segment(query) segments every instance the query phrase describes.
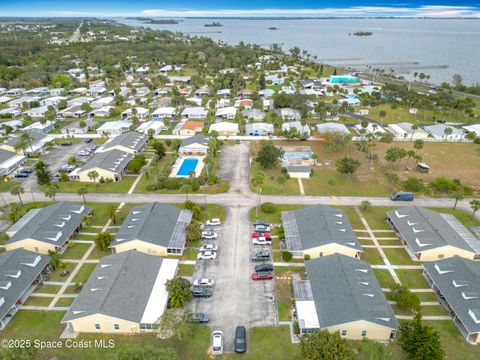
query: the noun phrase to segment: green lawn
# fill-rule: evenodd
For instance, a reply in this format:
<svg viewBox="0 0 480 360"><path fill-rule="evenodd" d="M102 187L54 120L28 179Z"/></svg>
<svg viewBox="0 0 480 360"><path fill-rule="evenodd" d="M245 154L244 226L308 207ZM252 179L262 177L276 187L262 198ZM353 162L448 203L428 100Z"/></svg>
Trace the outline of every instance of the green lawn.
<svg viewBox="0 0 480 360"><path fill-rule="evenodd" d="M60 307L70 307L74 300L74 298L64 297L62 298L61 298L56 302L55 306Z"/></svg>
<svg viewBox="0 0 480 360"><path fill-rule="evenodd" d="M56 294L60 290L61 286L53 285L45 285L44 284L37 286L37 288L35 289L35 293L41 293Z"/></svg>
<svg viewBox="0 0 480 360"><path fill-rule="evenodd" d="M392 265L421 265L421 262L416 261L412 260L412 259L405 249L395 248L384 248L383 250L385 254L389 260Z"/></svg>
<svg viewBox="0 0 480 360"><path fill-rule="evenodd" d="M430 305L428 306L421 306L421 314L424 316L442 316L449 315L447 311L443 306L439 305Z"/></svg>
<svg viewBox="0 0 480 360"><path fill-rule="evenodd" d="M282 299L277 299L277 302L276 302L278 310L278 320L281 321L288 321L292 319L289 315L289 314L291 307L291 301Z"/></svg>
<svg viewBox="0 0 480 360"><path fill-rule="evenodd" d="M305 205L282 205L274 204L276 209L274 213L264 213L259 206L258 218L273 224L281 223L281 211L290 211L305 207ZM250 221L254 221L256 217L256 208L252 208L249 213Z"/></svg>
<svg viewBox="0 0 480 360"><path fill-rule="evenodd" d="M476 218L473 217L471 212L466 212L462 210L457 210L459 209L454 210L451 208L429 208L432 210L437 211L441 213L445 213L452 214L465 226L480 226L480 219Z"/></svg>
<svg viewBox="0 0 480 360"><path fill-rule="evenodd" d="M441 342L446 353L445 359L450 360L450 359L461 360L475 360L480 358L480 346L469 345L465 340L458 329L452 321L424 321L440 332L440 335Z"/></svg>
<svg viewBox="0 0 480 360"><path fill-rule="evenodd" d="M383 239L377 240L380 246L390 245L394 245L399 246L397 245L402 245L400 239L396 238L394 239L389 239L387 240ZM378 237L394 237L395 234L393 233L389 233L384 235L380 235L377 233L375 233L375 236Z"/></svg>
<svg viewBox="0 0 480 360"><path fill-rule="evenodd" d="M49 305L53 299L52 297L46 297L30 296L24 303L23 305L28 306L43 306L45 307Z"/></svg>
<svg viewBox="0 0 480 360"><path fill-rule="evenodd" d="M194 325L191 332L181 340L175 337L165 340L158 340L155 333L150 333L134 335L92 334L84 334L77 336L77 341L91 341L105 339L107 343L112 339L116 345L113 349L93 347L86 352L84 348L78 349L71 349L64 347L60 349L46 349L36 352L35 359L51 359L96 360L100 358L107 360L115 360L123 350L139 350L146 347L167 347L174 348L177 352L179 360L202 360L206 358L211 332L208 326ZM34 311L20 310L8 325L6 329L2 331L2 338L11 339L28 339L53 340L58 341L64 326L60 322L66 312L59 311ZM0 359L2 354L0 351Z"/></svg>
<svg viewBox="0 0 480 360"><path fill-rule="evenodd" d="M12 180L8 181L0 181L0 192L8 192L13 188L18 185L20 185L20 182Z"/></svg>
<svg viewBox="0 0 480 360"><path fill-rule="evenodd" d="M300 359L300 353L298 345L292 344L290 338L290 329L286 326L281 326L277 327L257 327L250 329L248 336L248 352L244 354L228 354L225 358L233 358L257 360L293 360Z"/></svg>
<svg viewBox="0 0 480 360"><path fill-rule="evenodd" d="M195 260L197 255L197 250L192 248L188 248L184 250L182 258L185 260Z"/></svg>
<svg viewBox="0 0 480 360"><path fill-rule="evenodd" d="M381 265L385 264L379 252L376 248L365 248L364 247L362 255L361 253L361 259L366 261L373 265Z"/></svg>
<svg viewBox="0 0 480 360"><path fill-rule="evenodd" d="M112 252L110 251L103 251L99 249L95 246L88 259L93 260L98 260L106 256L112 255Z"/></svg>
<svg viewBox="0 0 480 360"><path fill-rule="evenodd" d="M274 274L276 277L280 277L284 276L288 273L294 272L299 274L302 275L305 273L305 268L302 266L296 266L292 267L286 266L274 266Z"/></svg>
<svg viewBox="0 0 480 360"><path fill-rule="evenodd" d="M57 281L64 282L68 279L69 275L61 277L60 274L61 273L64 271L68 271L71 273L75 267L76 264L70 263L64 263L64 268L59 268L54 271L50 276L48 280L51 281Z"/></svg>
<svg viewBox="0 0 480 360"><path fill-rule="evenodd" d="M179 264L178 268L178 272L177 275L180 276L192 276L195 268L195 265L185 264Z"/></svg>
<svg viewBox="0 0 480 360"><path fill-rule="evenodd" d="M96 264L86 263L79 270L75 276L72 281L74 283L85 283L88 279L96 266Z"/></svg>
<svg viewBox="0 0 480 360"><path fill-rule="evenodd" d="M86 196L87 201L90 196L94 196L95 193L127 193L130 188L135 181L136 177L132 176L124 176L121 181L117 182L105 183L100 183L97 180L97 184L90 182L79 182L75 181L61 182L56 183L59 187L58 193L59 192L77 193L78 189L83 187L87 188L88 192Z"/></svg>
<svg viewBox="0 0 480 360"><path fill-rule="evenodd" d="M389 271L384 269L373 269L374 272L380 284L381 288L391 288L394 284L395 286L395 282Z"/></svg>
<svg viewBox="0 0 480 360"><path fill-rule="evenodd" d="M70 242L70 243L67 249L64 253L62 257L65 259L81 259L85 254L88 249L91 245L89 244Z"/></svg>
<svg viewBox="0 0 480 360"><path fill-rule="evenodd" d="M383 207L371 206L366 210L362 210L360 207L360 211L364 217L368 224L371 230L391 230L391 228L388 224L386 220L386 212L396 208L392 207ZM392 234L388 236L393 236ZM378 235L381 237L383 236Z"/></svg>
<svg viewBox="0 0 480 360"><path fill-rule="evenodd" d="M426 292L424 293L415 293L422 303L423 302L428 302L439 301L439 300L436 294L432 292Z"/></svg>
<svg viewBox="0 0 480 360"><path fill-rule="evenodd" d="M93 215L91 223L92 226L104 226L109 218L109 209L112 207L118 208L119 204L117 203L87 203L93 210ZM116 212L115 219L115 224L111 225L121 225L131 209L136 206L142 205L140 204L130 203L126 203L123 208ZM90 229L94 232L98 232L102 230L98 228Z"/></svg>
<svg viewBox="0 0 480 360"><path fill-rule="evenodd" d="M399 278L401 282L401 284L409 288L416 288L427 289L431 287L428 284L422 274L423 270L397 270L395 271Z"/></svg>

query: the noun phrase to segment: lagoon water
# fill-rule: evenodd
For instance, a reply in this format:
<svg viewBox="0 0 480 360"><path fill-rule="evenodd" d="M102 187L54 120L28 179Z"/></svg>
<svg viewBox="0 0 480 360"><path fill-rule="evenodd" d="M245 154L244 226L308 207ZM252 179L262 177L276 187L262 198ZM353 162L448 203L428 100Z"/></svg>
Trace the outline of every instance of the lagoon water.
<svg viewBox="0 0 480 360"><path fill-rule="evenodd" d="M462 74L465 85L480 81L480 20L441 19L324 19L286 20L214 19L224 25L220 27L203 27L207 23L211 23L212 19L189 19L172 25L145 24L136 20L126 19L118 20L122 23L135 26L147 26L154 29L176 31L193 36L207 36L217 41L221 40L230 44L236 44L241 41L268 46L273 43L281 44L283 49L287 50L295 46L305 50L330 64L341 63L387 63L418 62L422 65L448 65L448 69L422 69L417 71L431 75L431 82L439 83L443 81L450 82L454 73ZM357 31L373 31L373 36L348 36ZM274 26L279 30L268 30ZM336 62L330 59L343 59ZM407 77L412 75L402 74Z"/></svg>

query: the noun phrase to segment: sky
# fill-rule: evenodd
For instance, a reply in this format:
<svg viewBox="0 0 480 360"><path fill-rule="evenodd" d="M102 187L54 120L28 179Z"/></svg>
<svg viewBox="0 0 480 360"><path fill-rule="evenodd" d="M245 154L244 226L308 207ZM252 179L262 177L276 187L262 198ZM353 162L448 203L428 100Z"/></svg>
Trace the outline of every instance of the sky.
<svg viewBox="0 0 480 360"><path fill-rule="evenodd" d="M465 17L480 18L480 0L414 0L410 1L400 0L380 0L376 1L354 0L298 0L294 1L278 0L243 0L236 2L229 0L173 0L168 1L158 0L86 0L80 1L58 0L0 0L0 17L15 16L26 16L30 17L85 16L110 17L121 16L168 17L252 17L273 16L286 17L290 16L302 17L315 16L319 17L338 16L390 16L423 17Z"/></svg>

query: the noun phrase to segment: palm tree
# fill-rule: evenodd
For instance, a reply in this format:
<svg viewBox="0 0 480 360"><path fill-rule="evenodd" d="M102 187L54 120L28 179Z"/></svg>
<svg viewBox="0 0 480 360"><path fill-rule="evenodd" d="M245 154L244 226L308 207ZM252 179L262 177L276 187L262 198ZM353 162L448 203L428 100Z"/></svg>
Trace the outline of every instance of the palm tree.
<svg viewBox="0 0 480 360"><path fill-rule="evenodd" d="M261 191L265 181L265 175L262 171L257 171L251 181L252 186L257 190L257 195L256 214L256 218L258 218L258 209L260 202Z"/></svg>
<svg viewBox="0 0 480 360"><path fill-rule="evenodd" d="M411 127L412 132L410 140L411 142L414 136L415 132L415 131L419 129L419 126L417 124L413 124Z"/></svg>
<svg viewBox="0 0 480 360"><path fill-rule="evenodd" d="M115 226L116 221L116 217L117 207L115 204L112 204L108 206L107 211L108 217Z"/></svg>
<svg viewBox="0 0 480 360"><path fill-rule="evenodd" d="M83 197L84 204L85 202L86 204L86 200L85 196L88 192L88 189L86 187L82 187L77 190L77 194Z"/></svg>
<svg viewBox="0 0 480 360"><path fill-rule="evenodd" d="M383 126L383 122L385 117L386 117L387 113L385 110L381 110L379 113L379 117L381 118L381 126Z"/></svg>
<svg viewBox="0 0 480 360"><path fill-rule="evenodd" d="M452 134L453 133L453 129L450 127L445 127L444 131L445 139L446 140L448 136Z"/></svg>
<svg viewBox="0 0 480 360"><path fill-rule="evenodd" d="M56 202L56 198L55 198L58 191L59 190L58 185L54 184L52 184L47 188L45 192L45 196L52 199L54 203Z"/></svg>
<svg viewBox="0 0 480 360"><path fill-rule="evenodd" d="M16 151L21 149L24 153L25 151L25 150L29 145L30 149L30 150L33 154L33 149L32 145L34 140L34 138L29 132L25 131L23 131L14 147Z"/></svg>
<svg viewBox="0 0 480 360"><path fill-rule="evenodd" d="M92 170L88 172L87 175L89 179L93 180L93 181L96 185L96 180L99 176L98 172L96 170Z"/></svg>
<svg viewBox="0 0 480 360"><path fill-rule="evenodd" d="M217 136L211 136L209 140L208 139L208 144L209 152L213 155L211 156L215 157L218 150L218 141L216 137Z"/></svg>
<svg viewBox="0 0 480 360"><path fill-rule="evenodd" d="M181 190L184 194L185 192L186 197L186 201L188 201L188 195L192 190L192 186L188 184L184 184L183 186L182 184Z"/></svg>
<svg viewBox="0 0 480 360"><path fill-rule="evenodd" d="M61 258L59 253L56 251L48 250L48 255L50 256L49 265L49 266L55 270L56 269L60 266L61 262Z"/></svg>
<svg viewBox="0 0 480 360"><path fill-rule="evenodd" d="M455 210L457 206L458 201L462 201L464 199L464 195L462 191L457 191L453 196L453 197L455 200L454 207L453 205L453 210Z"/></svg>
<svg viewBox="0 0 480 360"><path fill-rule="evenodd" d="M70 165L76 167L78 164L77 158L74 156L70 156L68 159L68 165Z"/></svg>
<svg viewBox="0 0 480 360"><path fill-rule="evenodd" d="M21 194L24 194L24 188L20 185L13 187L10 192L12 194L10 195L18 196L20 203L23 207L23 202L21 196Z"/></svg>
<svg viewBox="0 0 480 360"><path fill-rule="evenodd" d="M476 199L471 201L470 200L470 205L472 210L472 214L474 218L476 213L479 209L480 211L480 200Z"/></svg>

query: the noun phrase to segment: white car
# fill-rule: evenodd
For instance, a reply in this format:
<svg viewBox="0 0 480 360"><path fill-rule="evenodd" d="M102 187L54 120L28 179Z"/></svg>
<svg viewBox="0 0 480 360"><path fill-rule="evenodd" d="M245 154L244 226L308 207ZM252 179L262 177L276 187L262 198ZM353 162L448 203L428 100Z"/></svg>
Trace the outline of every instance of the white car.
<svg viewBox="0 0 480 360"><path fill-rule="evenodd" d="M203 231L202 234L201 238L203 239L210 240L216 240L218 238L218 234L212 231Z"/></svg>
<svg viewBox="0 0 480 360"><path fill-rule="evenodd" d="M212 332L212 354L215 355L222 355L223 353L223 332L218 330Z"/></svg>
<svg viewBox="0 0 480 360"><path fill-rule="evenodd" d="M193 286L206 287L213 287L214 285L214 280L210 278L201 278L193 281Z"/></svg>
<svg viewBox="0 0 480 360"><path fill-rule="evenodd" d="M81 156L86 156L90 155L90 153L82 150L80 151L79 151L78 155Z"/></svg>
<svg viewBox="0 0 480 360"><path fill-rule="evenodd" d="M205 251L203 252L199 252L197 255L197 260L211 260L216 259L217 255L217 253L213 251Z"/></svg>
<svg viewBox="0 0 480 360"><path fill-rule="evenodd" d="M218 246L216 245L210 244L206 244L202 246L199 249L200 252L212 251L216 251L218 250Z"/></svg>
<svg viewBox="0 0 480 360"><path fill-rule="evenodd" d="M206 223L207 226L220 226L221 224L221 222L219 218L214 218L207 220Z"/></svg>
<svg viewBox="0 0 480 360"><path fill-rule="evenodd" d="M255 231L260 232L270 232L271 230L270 226L262 225L256 225L255 227Z"/></svg>
<svg viewBox="0 0 480 360"><path fill-rule="evenodd" d="M252 244L255 245L271 245L271 238L261 237L257 237L259 238L253 238L252 240Z"/></svg>

